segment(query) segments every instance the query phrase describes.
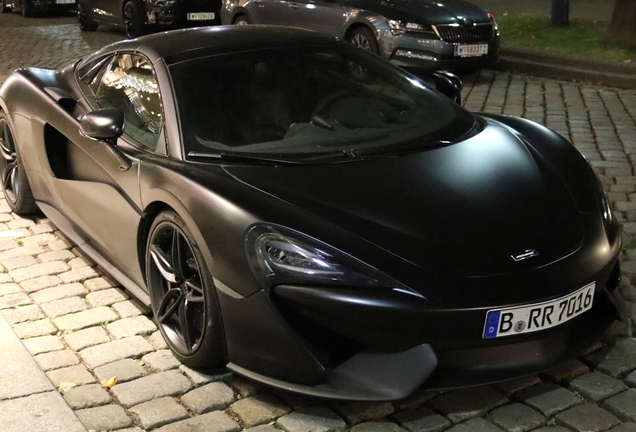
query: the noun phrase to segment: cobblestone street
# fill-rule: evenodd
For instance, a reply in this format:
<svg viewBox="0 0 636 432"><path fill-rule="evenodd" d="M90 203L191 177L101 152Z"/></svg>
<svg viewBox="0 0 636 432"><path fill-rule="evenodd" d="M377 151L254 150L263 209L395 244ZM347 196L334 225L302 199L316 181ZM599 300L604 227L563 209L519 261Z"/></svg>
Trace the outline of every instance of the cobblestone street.
<svg viewBox="0 0 636 432"><path fill-rule="evenodd" d="M627 302L629 318L618 324L590 352L555 369L539 375L496 385L438 393L419 391L404 400L380 403L353 403L318 400L272 390L231 374L205 375L179 364L167 348L147 310L129 296L109 275L95 265L42 216L26 219L11 213L4 200L0 200L0 312L88 430L184 432L188 431L323 432L348 429L354 432L495 432L636 431L636 339L632 339L636 307L636 91L606 88L484 71L464 79L464 104L469 110L522 116L543 123L570 139L591 163L603 182L624 229L621 291ZM124 36L113 29L82 34L70 18L60 17L60 23L32 26L5 25L4 19L22 23L22 16L0 17L0 83L15 68L22 66L59 67ZM117 383L107 391L100 383L117 376Z"/></svg>

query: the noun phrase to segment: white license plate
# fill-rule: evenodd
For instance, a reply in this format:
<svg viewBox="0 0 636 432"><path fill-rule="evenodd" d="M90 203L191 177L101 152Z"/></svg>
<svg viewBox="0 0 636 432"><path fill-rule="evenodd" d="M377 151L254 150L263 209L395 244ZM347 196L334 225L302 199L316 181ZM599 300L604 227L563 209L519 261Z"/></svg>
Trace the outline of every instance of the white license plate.
<svg viewBox="0 0 636 432"><path fill-rule="evenodd" d="M454 50L454 55L461 57L472 57L484 55L488 53L488 44L473 44L471 45L455 45Z"/></svg>
<svg viewBox="0 0 636 432"><path fill-rule="evenodd" d="M187 20L214 20L215 18L215 13L211 12L201 12L197 13L188 13L187 16Z"/></svg>
<svg viewBox="0 0 636 432"><path fill-rule="evenodd" d="M56 4L74 4L75 2L75 0L55 0Z"/></svg>
<svg viewBox="0 0 636 432"><path fill-rule="evenodd" d="M583 313L592 307L595 288L595 281L574 292L558 299L535 304L503 309L495 309L487 311L483 339L491 339L534 332L557 326Z"/></svg>

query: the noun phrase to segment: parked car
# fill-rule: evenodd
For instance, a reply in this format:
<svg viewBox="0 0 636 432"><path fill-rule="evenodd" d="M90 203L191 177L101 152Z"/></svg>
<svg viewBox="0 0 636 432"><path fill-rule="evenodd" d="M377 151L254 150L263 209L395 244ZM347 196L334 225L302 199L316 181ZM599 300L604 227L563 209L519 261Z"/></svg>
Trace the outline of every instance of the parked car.
<svg viewBox="0 0 636 432"><path fill-rule="evenodd" d="M81 0L77 0L78 16L78 26L83 31L95 31L100 24L122 26L128 38L136 38L153 30L192 26L201 26L220 23L219 12L222 0Z"/></svg>
<svg viewBox="0 0 636 432"><path fill-rule="evenodd" d="M564 138L543 126L521 118L470 113L412 75L374 55L320 33L278 26L218 26L164 32L119 42L60 69L22 68L11 74L0 89L0 171L6 202L20 215L40 210L69 238L151 309L167 344L180 361L193 367L226 365L231 371L276 387L310 395L361 400L402 399L421 385L434 389L489 383L544 371L588 349L620 315L619 277L620 228L596 175L581 154Z"/></svg>
<svg viewBox="0 0 636 432"><path fill-rule="evenodd" d="M460 0L401 0L389 2L382 0L223 0L221 17L223 24L271 24L296 26L323 32L372 52L400 66L431 70L447 69L456 70L477 69L495 64L499 56L499 30L493 16L470 3Z"/></svg>
<svg viewBox="0 0 636 432"><path fill-rule="evenodd" d="M71 10L75 8L76 2L75 0L0 0L0 10L2 13L17 12L21 12L24 17L31 17L40 12L60 11Z"/></svg>

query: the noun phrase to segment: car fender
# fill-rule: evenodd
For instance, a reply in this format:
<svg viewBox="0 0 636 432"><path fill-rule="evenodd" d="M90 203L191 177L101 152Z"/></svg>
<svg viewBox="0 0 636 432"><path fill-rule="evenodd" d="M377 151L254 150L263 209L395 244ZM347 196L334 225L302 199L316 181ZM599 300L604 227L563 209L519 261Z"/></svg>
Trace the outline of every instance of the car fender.
<svg viewBox="0 0 636 432"><path fill-rule="evenodd" d="M351 32L357 27L364 26L368 28L372 31L378 42L380 49L383 58L388 59L393 51L392 45L387 44L387 39L391 38L381 37L387 34L391 34L385 17L376 13L367 10L357 9L348 18L340 32L340 39L344 41L349 41Z"/></svg>

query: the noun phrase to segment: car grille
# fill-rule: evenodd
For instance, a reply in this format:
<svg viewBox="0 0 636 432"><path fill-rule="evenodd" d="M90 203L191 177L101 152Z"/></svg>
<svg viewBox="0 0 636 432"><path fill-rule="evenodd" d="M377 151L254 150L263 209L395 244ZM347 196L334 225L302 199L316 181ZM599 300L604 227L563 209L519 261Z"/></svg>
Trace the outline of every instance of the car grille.
<svg viewBox="0 0 636 432"><path fill-rule="evenodd" d="M458 25L440 25L436 26L437 32L441 39L447 42L459 43L482 42L491 40L493 36L493 28L492 24L478 24L471 27L466 27Z"/></svg>

